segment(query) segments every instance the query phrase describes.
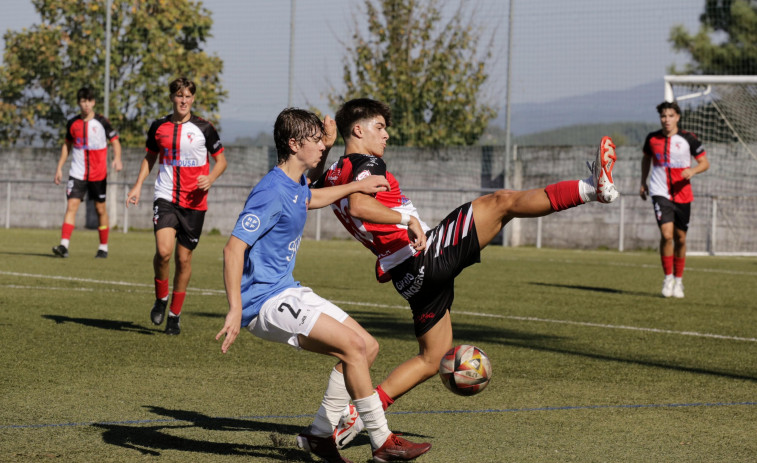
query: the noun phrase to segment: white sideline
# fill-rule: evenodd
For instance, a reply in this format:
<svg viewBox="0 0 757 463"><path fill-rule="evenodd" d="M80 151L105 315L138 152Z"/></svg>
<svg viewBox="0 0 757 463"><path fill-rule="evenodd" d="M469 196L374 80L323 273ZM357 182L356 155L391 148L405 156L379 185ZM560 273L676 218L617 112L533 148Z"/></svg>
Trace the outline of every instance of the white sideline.
<svg viewBox="0 0 757 463"><path fill-rule="evenodd" d="M624 330L715 339L748 342L757 342L757 338L750 338L689 331L680 331L652 328L574 321L568 320L546 319L542 318L481 313L455 310L453 314L531 322L571 325L599 328ZM98 280L64 276L33 274L14 272L0 271L0 275L50 279L76 282L152 288L152 285L120 281ZM381 304L364 302L331 300L335 304L406 310L410 309L406 306ZM0 287L16 289L22 289L86 291L91 289L84 288L46 287L26 286L7 284L0 284ZM220 295L225 294L225 290L188 288L188 291L196 292L202 295Z"/></svg>

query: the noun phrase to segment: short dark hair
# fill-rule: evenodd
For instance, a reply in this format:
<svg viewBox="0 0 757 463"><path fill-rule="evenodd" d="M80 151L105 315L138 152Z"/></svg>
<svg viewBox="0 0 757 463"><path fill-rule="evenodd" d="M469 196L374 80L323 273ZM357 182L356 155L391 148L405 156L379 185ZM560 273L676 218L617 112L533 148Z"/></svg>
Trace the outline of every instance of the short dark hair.
<svg viewBox="0 0 757 463"><path fill-rule="evenodd" d="M321 138L325 131L323 123L315 113L305 110L297 108L285 108L278 116L274 125L274 138L277 151L277 156L279 164L287 160L292 153L289 142L292 138L301 145L307 138Z"/></svg>
<svg viewBox="0 0 757 463"><path fill-rule="evenodd" d="M193 96L196 91L196 86L194 82L190 80L185 77L179 77L171 82L169 85L170 95L172 96L181 90L188 89Z"/></svg>
<svg viewBox="0 0 757 463"><path fill-rule="evenodd" d="M87 86L80 88L77 92L77 102L82 99L89 100L95 100L95 95L94 91L91 87Z"/></svg>
<svg viewBox="0 0 757 463"><path fill-rule="evenodd" d="M665 101L656 106L657 113L661 115L664 110L668 109L672 109L679 115L681 115L681 111L679 105L675 102L674 102Z"/></svg>
<svg viewBox="0 0 757 463"><path fill-rule="evenodd" d="M337 126L339 132L345 140L351 136L351 131L357 122L379 116L383 116L387 127L391 126L391 108L386 103L368 98L359 98L348 101L342 105L340 109L336 112L335 119Z"/></svg>

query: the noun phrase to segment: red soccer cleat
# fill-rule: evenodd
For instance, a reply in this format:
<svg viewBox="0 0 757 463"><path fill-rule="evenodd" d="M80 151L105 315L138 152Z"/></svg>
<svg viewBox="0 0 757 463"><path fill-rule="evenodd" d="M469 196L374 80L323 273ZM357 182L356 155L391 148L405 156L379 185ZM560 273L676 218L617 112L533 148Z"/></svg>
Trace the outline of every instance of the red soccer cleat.
<svg viewBox="0 0 757 463"><path fill-rule="evenodd" d="M373 461L381 463L395 461L406 461L414 459L423 454L429 451L431 447L431 443L414 443L406 440L392 433L381 447L373 451Z"/></svg>

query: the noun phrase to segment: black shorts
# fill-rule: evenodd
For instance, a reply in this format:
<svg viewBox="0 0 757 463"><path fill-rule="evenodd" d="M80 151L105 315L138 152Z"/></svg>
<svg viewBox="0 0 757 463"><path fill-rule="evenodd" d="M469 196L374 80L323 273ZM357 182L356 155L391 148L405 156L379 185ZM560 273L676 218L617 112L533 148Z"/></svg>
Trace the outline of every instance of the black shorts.
<svg viewBox="0 0 757 463"><path fill-rule="evenodd" d="M480 249L475 226L472 216L472 204L468 203L454 210L434 228L427 232L427 245L426 249L409 258L399 265L390 270L394 287L410 304L412 312L416 337L420 337L433 327L451 307L454 297L454 279L467 267L480 261Z"/></svg>
<svg viewBox="0 0 757 463"><path fill-rule="evenodd" d="M690 217L691 203L677 203L661 196L653 196L652 198L656 219L659 226L670 222L674 222L674 227L685 232L688 230Z"/></svg>
<svg viewBox="0 0 757 463"><path fill-rule="evenodd" d="M162 228L172 228L176 230L176 238L179 244L190 250L194 250L199 242L204 221L205 211L200 211L181 207L163 199L154 200L153 209L154 214L153 219L155 233Z"/></svg>
<svg viewBox="0 0 757 463"><path fill-rule="evenodd" d="M73 177L69 177L66 188L66 193L67 199L78 199L83 200L86 194L88 194L88 198L96 202L105 202L106 198L107 182L106 178L100 181L92 181L80 180Z"/></svg>

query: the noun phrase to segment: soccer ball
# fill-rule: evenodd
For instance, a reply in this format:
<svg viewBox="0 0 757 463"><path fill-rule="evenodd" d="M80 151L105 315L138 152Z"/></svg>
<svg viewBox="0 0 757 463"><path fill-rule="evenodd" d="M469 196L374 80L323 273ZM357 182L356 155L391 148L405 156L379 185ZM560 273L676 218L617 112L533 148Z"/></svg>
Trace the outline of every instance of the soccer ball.
<svg viewBox="0 0 757 463"><path fill-rule="evenodd" d="M482 391L489 383L492 373L491 363L487 355L480 349L474 346L464 344L452 348L445 354L440 363L439 374L443 384L453 393L464 396L474 395Z"/></svg>

